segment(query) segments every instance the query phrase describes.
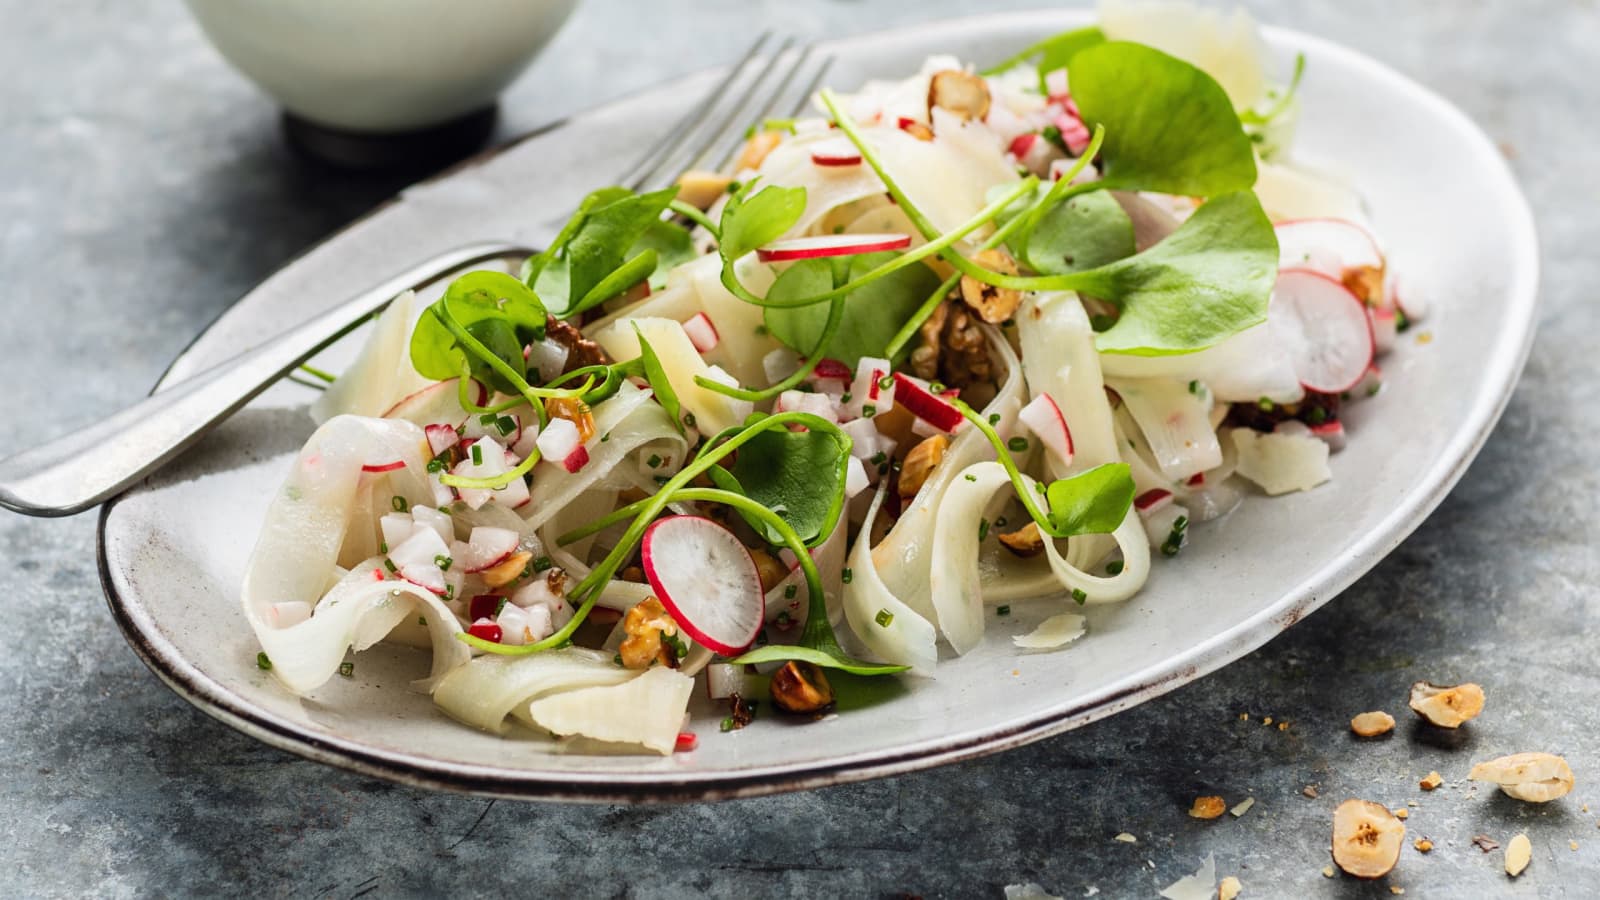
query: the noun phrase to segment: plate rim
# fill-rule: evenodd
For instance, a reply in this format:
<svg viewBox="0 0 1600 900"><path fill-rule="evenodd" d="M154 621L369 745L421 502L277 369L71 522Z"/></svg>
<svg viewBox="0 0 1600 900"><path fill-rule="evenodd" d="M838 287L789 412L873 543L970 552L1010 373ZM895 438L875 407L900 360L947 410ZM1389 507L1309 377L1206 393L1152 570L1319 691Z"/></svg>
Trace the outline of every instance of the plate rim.
<svg viewBox="0 0 1600 900"><path fill-rule="evenodd" d="M1438 507L1475 459L1508 405L1530 352L1537 325L1540 266L1535 218L1514 174L1482 128L1441 94L1360 51L1296 29L1263 25L1262 32L1277 41L1335 57L1369 71L1432 110L1475 143L1514 219L1509 225L1507 305L1516 313L1492 346L1490 377L1432 467L1374 528L1339 558L1330 559L1255 614L1159 665L1148 667L1068 704L1024 715L1020 720L965 737L929 739L899 747L815 761L753 767L732 772L697 774L570 772L553 777L529 770L457 762L387 749L307 729L243 701L183 658L137 600L124 595L108 555L108 522L122 496L103 505L96 526L97 569L112 617L137 656L166 686L207 715L269 745L347 771L409 785L499 798L604 803L715 801L835 785L915 771L996 753L1059 734L1131 707L1201 677L1252 652L1330 600L1386 557ZM1062 11L1037 10L941 19L844 37L817 46L843 47L969 24L991 27L1062 17ZM637 91L545 125L476 155L420 183L437 182L487 161L536 136L556 132L578 118L639 96ZM396 203L398 194L283 262L274 275ZM205 335L235 307L236 302L200 331L169 363L156 387ZM1078 11L1069 18L1088 19L1088 11ZM705 75L704 70L683 76L684 81Z"/></svg>

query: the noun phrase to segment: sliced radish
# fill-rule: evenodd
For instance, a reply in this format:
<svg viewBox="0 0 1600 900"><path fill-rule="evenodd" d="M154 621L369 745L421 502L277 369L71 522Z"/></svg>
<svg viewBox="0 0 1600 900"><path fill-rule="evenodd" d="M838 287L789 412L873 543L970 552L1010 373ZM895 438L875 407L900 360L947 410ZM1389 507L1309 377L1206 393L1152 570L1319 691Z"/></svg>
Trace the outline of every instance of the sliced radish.
<svg viewBox="0 0 1600 900"><path fill-rule="evenodd" d="M696 350L701 353L709 352L717 346L720 341L719 334L713 322L704 312L700 312L682 324L683 330Z"/></svg>
<svg viewBox="0 0 1600 900"><path fill-rule="evenodd" d="M1374 396L1381 390L1383 383L1383 373L1377 364L1373 363L1368 368L1360 380L1349 392L1353 398L1369 397Z"/></svg>
<svg viewBox="0 0 1600 900"><path fill-rule="evenodd" d="M1020 161L1026 156L1040 138L1039 134L1032 132L1026 132L1015 137L1011 142L1008 149L1010 153Z"/></svg>
<svg viewBox="0 0 1600 900"><path fill-rule="evenodd" d="M1018 412L1018 419L1033 432L1047 448L1055 452L1064 464L1070 464L1074 454L1074 446L1070 430L1056 402L1048 393L1040 392Z"/></svg>
<svg viewBox="0 0 1600 900"><path fill-rule="evenodd" d="M1385 353L1391 350L1397 339L1398 331L1398 321L1397 310L1393 307L1387 308L1369 308L1368 312L1373 332L1375 353Z"/></svg>
<svg viewBox="0 0 1600 900"><path fill-rule="evenodd" d="M455 427L451 425L439 423L425 425L425 431L431 452L435 457L443 453L460 442L460 436Z"/></svg>
<svg viewBox="0 0 1600 900"><path fill-rule="evenodd" d="M811 147L811 158L814 164L820 167L847 167L860 165L863 159L857 147L847 138L840 137L821 141Z"/></svg>
<svg viewBox="0 0 1600 900"><path fill-rule="evenodd" d="M467 543L455 542L452 546L452 556L459 567L467 573L478 573L502 563L517 550L521 536L514 530L488 526L478 526L473 528Z"/></svg>
<svg viewBox="0 0 1600 900"><path fill-rule="evenodd" d="M1297 377L1306 388L1326 393L1338 393L1354 387L1373 360L1374 337L1364 304L1337 279L1305 268L1280 271L1269 310L1280 314L1275 319L1283 324L1283 336L1289 343Z"/></svg>
<svg viewBox="0 0 1600 900"><path fill-rule="evenodd" d="M275 628L288 628L310 619L312 611L310 604L304 601L285 601L272 604L270 608L270 619Z"/></svg>
<svg viewBox="0 0 1600 900"><path fill-rule="evenodd" d="M405 464L404 460L393 460L377 463L369 463L362 466L363 473L381 473L399 470L404 468Z"/></svg>
<svg viewBox="0 0 1600 900"><path fill-rule="evenodd" d="M1084 122L1075 115L1068 112L1064 112L1055 119L1054 124L1059 131L1068 150L1073 156L1080 156L1087 148L1091 140L1091 135Z"/></svg>
<svg viewBox="0 0 1600 900"><path fill-rule="evenodd" d="M1163 489L1152 489L1137 496L1134 501L1135 509L1143 516L1148 517L1173 502L1173 495L1170 491Z"/></svg>
<svg viewBox="0 0 1600 900"><path fill-rule="evenodd" d="M1338 451L1343 449L1347 443L1346 432L1341 421L1332 421L1310 427L1310 434L1326 443L1331 451Z"/></svg>
<svg viewBox="0 0 1600 900"><path fill-rule="evenodd" d="M586 448L580 439L580 434L576 425L568 419L552 418L538 436L536 443L543 457L561 466L570 473L574 473L582 469L588 462L589 456Z"/></svg>
<svg viewBox="0 0 1600 900"><path fill-rule="evenodd" d="M463 423L468 415L459 402L458 379L452 378L431 385L404 398L384 414L385 418L403 419L423 427L438 423ZM470 386L475 404L481 407L488 402L489 394L487 387L474 380Z"/></svg>
<svg viewBox="0 0 1600 900"><path fill-rule="evenodd" d="M896 386L895 401L918 419L941 432L951 433L964 421L961 412L943 397L934 393L918 379L896 371L894 375Z"/></svg>
<svg viewBox="0 0 1600 900"><path fill-rule="evenodd" d="M903 249L911 244L911 236L902 234L883 233L879 234L835 234L804 237L773 242L757 251L758 260L762 262L776 262L862 254Z"/></svg>
<svg viewBox="0 0 1600 900"><path fill-rule="evenodd" d="M1346 220L1327 218L1315 218L1283 221L1274 226L1280 249L1280 268L1307 268L1340 280L1346 269L1362 266L1383 269L1384 257L1375 239L1362 227Z"/></svg>
<svg viewBox="0 0 1600 900"><path fill-rule="evenodd" d="M728 529L703 517L678 515L659 519L646 530L641 545L641 565L654 593L692 640L723 656L734 656L753 644L764 619L764 598L759 574L747 548Z"/></svg>
<svg viewBox="0 0 1600 900"><path fill-rule="evenodd" d="M707 680L707 692L710 699L717 700L724 700L736 695L745 695L749 693L742 666L724 663L711 663L705 669Z"/></svg>

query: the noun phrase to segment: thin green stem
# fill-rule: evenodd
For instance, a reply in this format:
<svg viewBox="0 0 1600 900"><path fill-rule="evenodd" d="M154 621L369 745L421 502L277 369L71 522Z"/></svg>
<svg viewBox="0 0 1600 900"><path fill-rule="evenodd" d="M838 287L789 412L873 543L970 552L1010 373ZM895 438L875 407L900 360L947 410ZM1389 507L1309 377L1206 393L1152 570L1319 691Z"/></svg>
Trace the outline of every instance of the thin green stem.
<svg viewBox="0 0 1600 900"><path fill-rule="evenodd" d="M436 304L428 309L451 333L464 350L476 356L514 387L532 406L540 407L544 398L564 399L581 397L585 390L535 388L529 384L523 376L490 350L460 324L444 304Z"/></svg>
<svg viewBox="0 0 1600 900"><path fill-rule="evenodd" d="M765 389L751 390L739 387L731 387L699 375L695 376L696 384L710 391L743 400L759 402L775 397L787 390L792 389L810 377L825 356L828 348L842 323L845 301L842 296L832 299L828 316L816 345L799 370Z"/></svg>
<svg viewBox="0 0 1600 900"><path fill-rule="evenodd" d="M306 363L299 366L300 370L322 381L330 384L336 381L337 376Z"/></svg>
<svg viewBox="0 0 1600 900"><path fill-rule="evenodd" d="M1037 504L1037 499L1027 487L1011 453L992 426L966 403L957 398L951 401L970 424L982 433L995 449L1000 463L1007 472L1019 500L1042 532L1053 537L1063 537L1049 520L1048 514Z"/></svg>
<svg viewBox="0 0 1600 900"><path fill-rule="evenodd" d="M673 212L697 224L711 234L714 239L720 240L720 228L699 208L678 199L673 199L668 206Z"/></svg>
<svg viewBox="0 0 1600 900"><path fill-rule="evenodd" d="M521 478L531 471L541 458L540 452L535 446L529 456L512 469L499 475L480 477L457 476L447 473L440 474L440 482L448 487L473 489L500 490L507 486L514 480Z"/></svg>

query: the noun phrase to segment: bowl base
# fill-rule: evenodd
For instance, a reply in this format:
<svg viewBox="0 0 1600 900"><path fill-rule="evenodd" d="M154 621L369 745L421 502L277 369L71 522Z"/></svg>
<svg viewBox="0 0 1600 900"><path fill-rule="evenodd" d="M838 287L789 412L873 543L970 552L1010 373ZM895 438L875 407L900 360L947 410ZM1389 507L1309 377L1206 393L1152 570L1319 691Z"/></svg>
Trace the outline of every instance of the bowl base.
<svg viewBox="0 0 1600 900"><path fill-rule="evenodd" d="M434 126L407 132L368 132L348 131L316 123L287 112L283 113L283 127L288 141L295 149L316 160L345 169L376 170L382 169L414 171L435 170L460 160L483 146L494 129L498 116L498 104L492 105Z"/></svg>

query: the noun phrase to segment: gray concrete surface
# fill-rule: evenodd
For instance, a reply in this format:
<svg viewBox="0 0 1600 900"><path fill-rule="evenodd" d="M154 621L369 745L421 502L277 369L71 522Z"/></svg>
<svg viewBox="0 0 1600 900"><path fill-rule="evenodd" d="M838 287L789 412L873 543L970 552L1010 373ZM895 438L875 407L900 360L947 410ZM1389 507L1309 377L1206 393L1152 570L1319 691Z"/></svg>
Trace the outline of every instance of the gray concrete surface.
<svg viewBox="0 0 1600 900"><path fill-rule="evenodd" d="M1599 790L1597 630L1600 626L1596 436L1600 193L1600 88L1592 77L1600 20L1593 0L1301 3L1250 3L1261 16L1357 46L1444 93L1503 143L1532 198L1542 228L1545 268L1541 331L1528 371L1495 437L1448 501L1414 537L1346 594L1261 651L1207 679L1097 725L999 757L861 785L721 805L639 809L520 805L420 792L347 775L262 746L212 721L173 695L141 666L110 623L95 576L93 517L40 522L0 515L0 896L288 895L353 897L410 895L999 897L1004 883L1033 880L1064 896L1149 897L1210 854L1254 896L1415 897L1592 897L1600 893ZM299 162L281 143L274 109L219 62L177 4L0 0L0 447L11 449L136 399L200 326L294 253L396 190L395 179L335 176ZM506 135L651 81L727 58L761 25L810 36L852 32L977 9L957 0L924 0L910 16L891 3L832 0L591 0L507 100ZM1330 812L1352 794L1414 807L1409 825L1437 845L1426 857L1407 847L1395 875L1372 886L1322 877ZM1449 742L1406 721L1388 740L1356 744L1346 718L1368 708L1400 709L1406 684L1419 678L1480 680L1490 691L1489 713ZM1460 784L1470 760L1511 748L1566 753L1580 785L1566 800L1537 808ZM1534 840L1534 863L1515 883L1469 841L1480 832L1504 842L1521 830ZM1197 793L1257 800L1245 816L1200 823L1184 813ZM1426 795L1415 783L1432 768L1447 775L1446 788Z"/></svg>

